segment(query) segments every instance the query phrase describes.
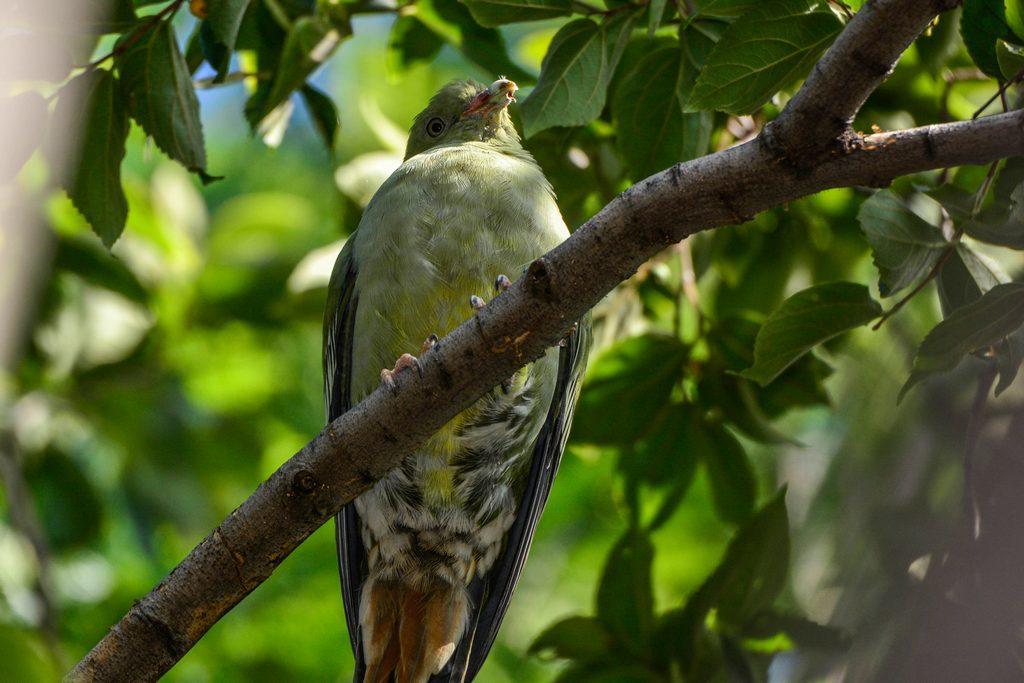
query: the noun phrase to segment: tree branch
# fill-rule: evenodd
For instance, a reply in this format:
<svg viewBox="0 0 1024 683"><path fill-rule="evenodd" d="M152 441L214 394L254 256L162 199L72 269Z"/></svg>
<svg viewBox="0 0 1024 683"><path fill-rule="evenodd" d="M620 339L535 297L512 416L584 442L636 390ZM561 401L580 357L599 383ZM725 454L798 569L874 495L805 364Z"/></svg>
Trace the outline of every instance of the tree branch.
<svg viewBox="0 0 1024 683"><path fill-rule="evenodd" d="M780 115L767 126L764 136L793 164L803 167L814 163L824 154L856 143L857 137L851 127L854 117L870 95L891 72L900 56L937 15L958 5L961 0L920 0L913 2L898 0L869 0L855 16L814 68L803 86Z"/></svg>
<svg viewBox="0 0 1024 683"><path fill-rule="evenodd" d="M1024 122L1019 111L984 119L853 138L815 165L797 169L764 135L742 145L676 166L642 181L614 199L564 243L534 262L523 277L421 357L422 375L406 370L397 374L395 391L379 389L332 423L268 479L184 559L149 595L139 600L68 676L77 680L152 680L172 667L216 621L270 575L285 557L344 505L369 488L440 427L520 367L539 357L561 338L570 325L650 257L697 231L746 221L762 210L829 188L857 185L882 186L898 175L1024 154ZM877 34L879 17L921 16L921 5L936 10L943 3L914 0L880 0L868 5L869 18L852 21L819 68L779 119L804 122L822 99L815 91L857 90L838 109L853 111L883 76L878 68L870 79L843 72L857 63L854 54L886 55L885 72L927 21L899 21ZM784 125L775 140L787 138Z"/></svg>

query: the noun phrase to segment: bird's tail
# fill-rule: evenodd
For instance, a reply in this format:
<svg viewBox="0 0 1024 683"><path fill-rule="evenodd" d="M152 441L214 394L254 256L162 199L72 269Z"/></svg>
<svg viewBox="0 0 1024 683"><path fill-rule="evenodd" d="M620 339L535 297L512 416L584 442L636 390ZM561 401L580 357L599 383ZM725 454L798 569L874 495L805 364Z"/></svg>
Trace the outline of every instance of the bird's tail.
<svg viewBox="0 0 1024 683"><path fill-rule="evenodd" d="M426 683L431 676L442 671L451 658L465 631L469 610L469 598L464 587L441 583L424 590L397 582L375 580L370 578L362 591L360 610L363 652L366 665L363 683Z"/></svg>

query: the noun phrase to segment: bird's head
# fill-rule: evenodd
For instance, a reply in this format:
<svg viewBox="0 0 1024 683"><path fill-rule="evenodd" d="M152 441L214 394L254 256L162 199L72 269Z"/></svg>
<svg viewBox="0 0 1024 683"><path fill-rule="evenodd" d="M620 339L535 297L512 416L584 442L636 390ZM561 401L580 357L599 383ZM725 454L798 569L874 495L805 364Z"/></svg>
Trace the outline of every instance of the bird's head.
<svg viewBox="0 0 1024 683"><path fill-rule="evenodd" d="M507 111L508 105L514 101L518 86L512 81L503 77L488 86L469 80L450 82L435 94L426 108L417 116L411 129L405 156L406 159L435 147L455 145L470 142L484 142L499 147L508 146L519 147L519 138Z"/></svg>

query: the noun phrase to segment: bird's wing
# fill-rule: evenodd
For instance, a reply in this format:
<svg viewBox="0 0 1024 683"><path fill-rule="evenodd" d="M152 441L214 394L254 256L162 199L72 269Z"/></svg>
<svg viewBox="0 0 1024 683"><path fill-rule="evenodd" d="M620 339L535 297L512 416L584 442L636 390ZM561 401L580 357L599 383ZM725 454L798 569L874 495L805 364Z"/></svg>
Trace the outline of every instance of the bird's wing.
<svg viewBox="0 0 1024 683"><path fill-rule="evenodd" d="M475 600L471 622L463 639L442 675L431 678L432 682L441 680L453 682L471 681L480 670L493 643L523 569L539 518L547 500L566 443L591 341L590 318L588 314L560 350L557 383L547 417L535 444L527 483L517 509L515 520L507 535L503 552L490 572L474 582L469 589Z"/></svg>
<svg viewBox="0 0 1024 683"><path fill-rule="evenodd" d="M323 339L324 392L328 422L332 421L351 408L351 378L353 333L358 297L355 290L356 266L352 255L353 235L348 240L335 264L328 289L328 298L324 316ZM342 508L335 518L338 558L347 626L358 669L362 650L358 642L359 636L358 619L360 587L366 576L365 553L359 532L359 525L355 506L351 503Z"/></svg>

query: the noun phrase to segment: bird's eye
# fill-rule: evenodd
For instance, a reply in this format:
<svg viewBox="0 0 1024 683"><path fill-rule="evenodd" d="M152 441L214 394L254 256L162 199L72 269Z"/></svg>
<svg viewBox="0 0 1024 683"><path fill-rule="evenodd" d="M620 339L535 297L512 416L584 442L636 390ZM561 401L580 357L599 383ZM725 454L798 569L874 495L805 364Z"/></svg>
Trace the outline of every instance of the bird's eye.
<svg viewBox="0 0 1024 683"><path fill-rule="evenodd" d="M439 137L445 130L446 124L442 119L434 117L428 122L426 128L427 133L432 137Z"/></svg>

